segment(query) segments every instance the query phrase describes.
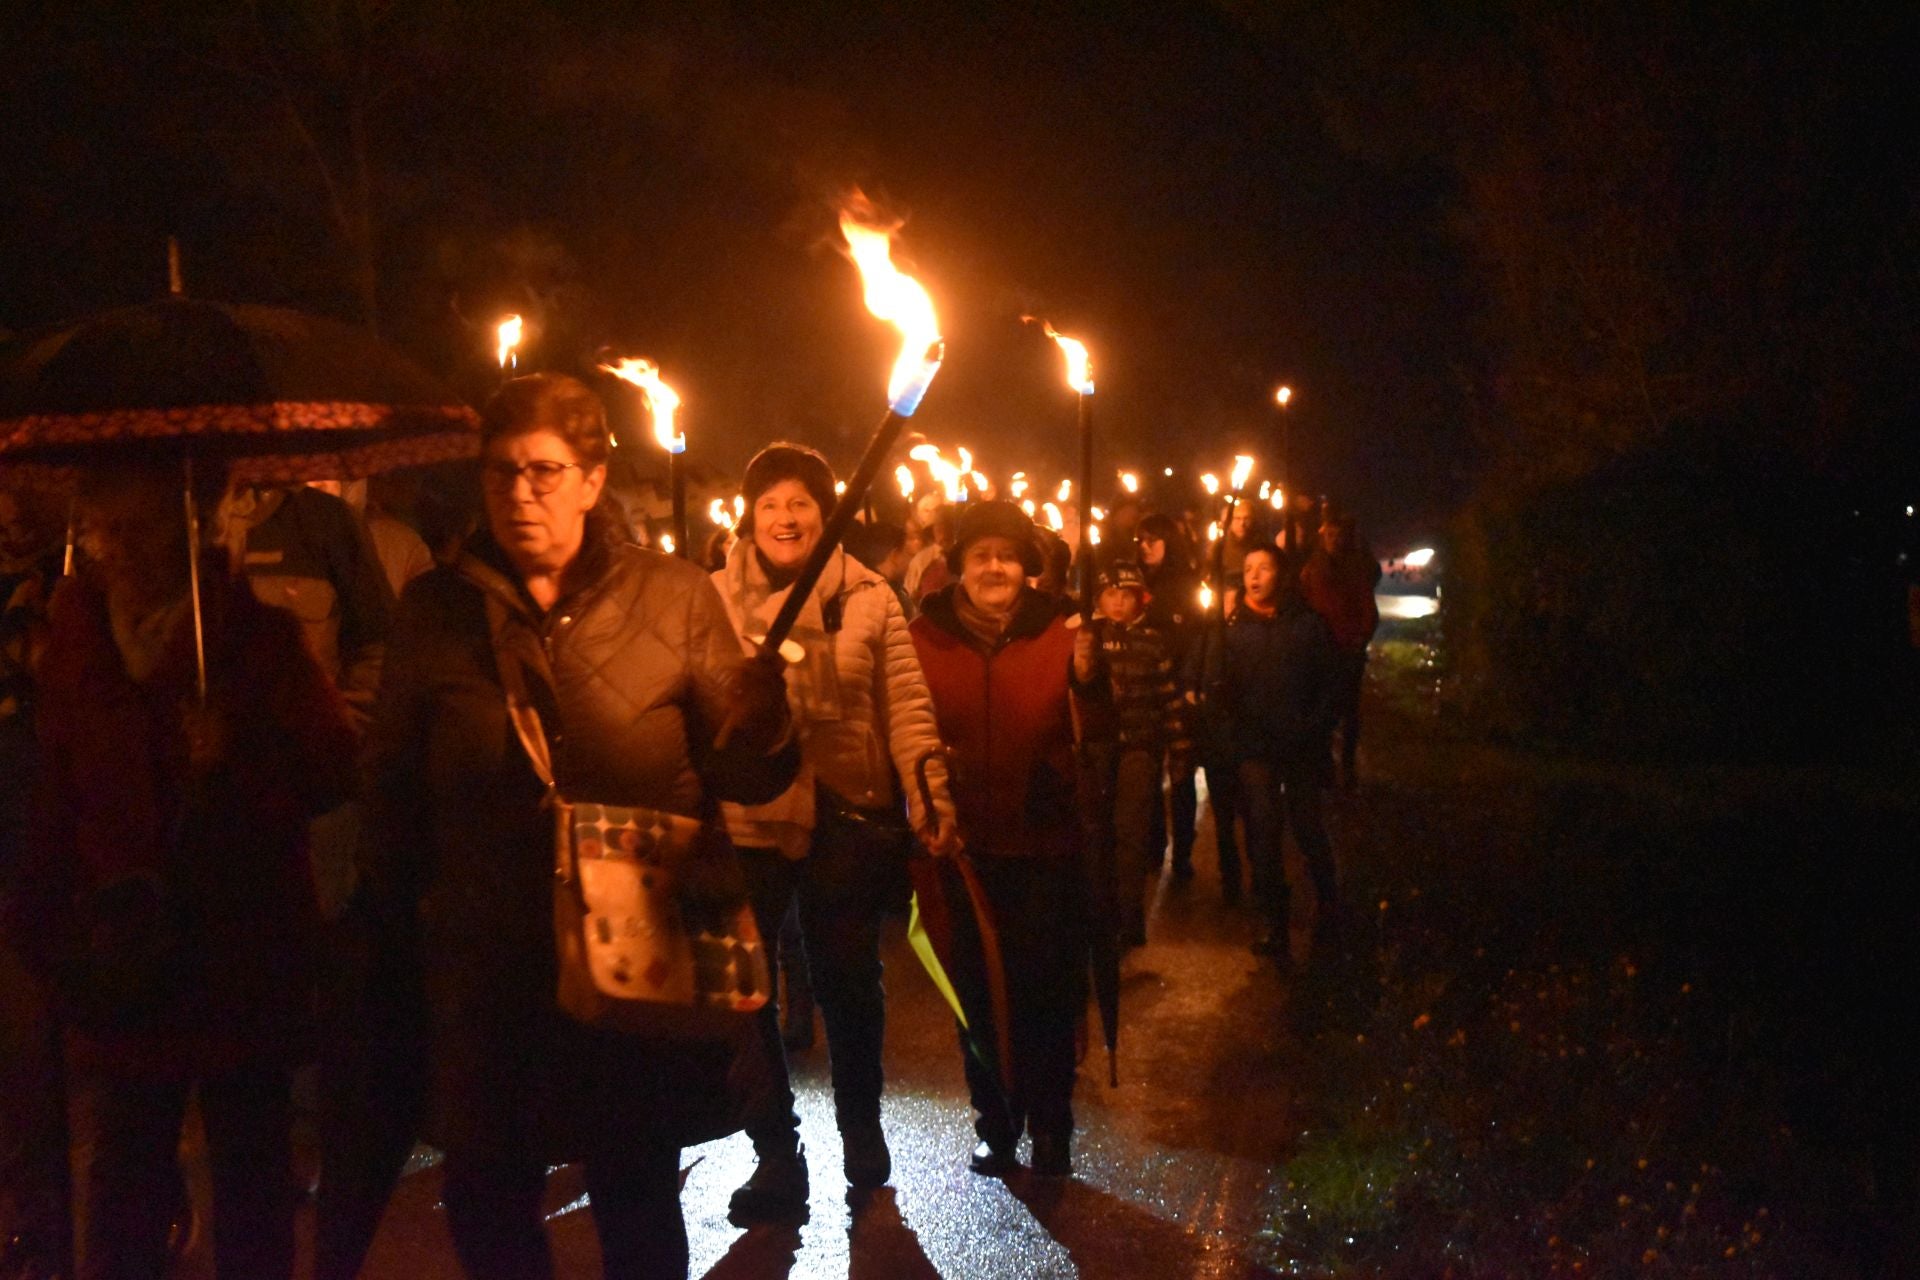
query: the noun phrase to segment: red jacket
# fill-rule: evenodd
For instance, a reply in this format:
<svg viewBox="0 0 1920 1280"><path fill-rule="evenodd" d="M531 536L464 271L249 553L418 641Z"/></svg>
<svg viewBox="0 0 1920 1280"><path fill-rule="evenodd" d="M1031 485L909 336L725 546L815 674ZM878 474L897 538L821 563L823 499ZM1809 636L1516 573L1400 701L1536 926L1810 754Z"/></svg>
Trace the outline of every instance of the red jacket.
<svg viewBox="0 0 1920 1280"><path fill-rule="evenodd" d="M1315 552L1301 572L1300 583L1307 602L1326 622L1338 649L1351 652L1365 649L1378 626L1379 615L1373 589L1380 575L1377 563L1364 555L1346 555L1337 560L1322 549Z"/></svg>
<svg viewBox="0 0 1920 1280"><path fill-rule="evenodd" d="M1022 594L1006 633L990 653L960 624L953 603L957 582L927 598L909 630L932 697L940 737L954 756L953 793L961 831L971 851L992 856L1071 856L1076 852L1078 828L1070 689L1073 635L1048 598L1030 589Z"/></svg>
<svg viewBox="0 0 1920 1280"><path fill-rule="evenodd" d="M210 706L225 726L226 749L199 781L190 779L181 709L193 698L194 663L191 625L178 627L157 670L143 683L129 678L113 638L103 594L80 578L64 581L51 602L48 653L38 674L37 728L42 762L33 835L8 930L30 962L59 981L78 1051L126 1070L191 1074L258 1057L297 1055L312 1010L313 954L318 924L307 844L307 822L351 794L355 745L342 700L309 655L293 617L258 602L242 583L213 571L203 575ZM120 978L162 970L163 982L131 1001L101 985L99 929L129 930L156 909L167 922L167 964L113 968ZM114 953L122 959L157 954L133 944Z"/></svg>

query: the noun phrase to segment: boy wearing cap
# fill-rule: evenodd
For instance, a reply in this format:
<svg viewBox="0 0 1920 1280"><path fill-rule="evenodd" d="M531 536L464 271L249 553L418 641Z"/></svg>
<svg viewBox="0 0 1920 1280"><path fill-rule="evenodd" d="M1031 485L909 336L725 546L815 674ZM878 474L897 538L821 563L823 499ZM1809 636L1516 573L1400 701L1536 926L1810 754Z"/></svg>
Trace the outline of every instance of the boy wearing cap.
<svg viewBox="0 0 1920 1280"><path fill-rule="evenodd" d="M1186 721L1187 704L1175 675L1172 638L1145 621L1149 596L1141 569L1131 562L1112 562L1098 576L1097 616L1093 620L1098 677L1107 683L1111 699L1107 727L1112 753L1109 793L1112 798L1112 822L1107 837L1112 839L1121 943L1128 947L1145 943L1145 882L1150 871L1158 869L1162 851L1150 849L1155 807L1161 802L1160 775L1166 765L1177 779L1192 770L1192 751Z"/></svg>

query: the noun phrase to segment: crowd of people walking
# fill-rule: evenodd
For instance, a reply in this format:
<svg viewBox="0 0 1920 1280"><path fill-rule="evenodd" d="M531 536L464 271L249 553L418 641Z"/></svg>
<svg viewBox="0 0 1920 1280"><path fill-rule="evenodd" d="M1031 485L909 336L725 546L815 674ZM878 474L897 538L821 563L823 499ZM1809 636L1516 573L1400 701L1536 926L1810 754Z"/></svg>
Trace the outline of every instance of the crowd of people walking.
<svg viewBox="0 0 1920 1280"><path fill-rule="evenodd" d="M473 519L466 532L420 527L320 489L233 486L211 465L194 474L204 527L185 514L176 470L134 464L92 469L67 515L0 491L0 909L0 1208L6 1279L160 1277L197 1220L176 1156L189 1099L198 1105L213 1173L210 1234L219 1276L269 1280L293 1272L295 1115L311 1108L321 1136L315 1273L355 1276L416 1140L443 1151L447 1221L461 1266L474 1278L552 1275L539 1201L549 1167L581 1163L607 1276L685 1276L681 1149L744 1128L758 1161L728 1207L742 1225L803 1215L812 1179L776 999L699 1034L585 1019L564 994L572 970L555 891L557 829L589 794L669 849L673 899L691 913L746 915L734 956L763 956L822 1013L845 1182L856 1194L887 1184L893 1167L883 1120L882 926L916 893L954 1000L981 1175L1035 1174L1072 1175L1076 1046L1089 1003L1089 957L1145 944L1149 882L1191 880L1202 776L1215 819L1222 898L1240 901L1245 867L1264 924L1254 949L1280 966L1295 964L1283 843L1290 830L1311 880L1317 944L1340 936L1339 868L1322 813L1326 788L1355 785L1362 681L1378 570L1348 514L1270 529L1253 503L1159 511L1117 502L1094 564L1012 501L924 502L896 525L866 515L811 583L801 581L839 501L832 467L810 447L771 443L745 469L742 521L697 563L640 546L610 495L606 414L592 389L544 373L510 380L485 408ZM763 643L795 589L808 591L781 646Z"/></svg>

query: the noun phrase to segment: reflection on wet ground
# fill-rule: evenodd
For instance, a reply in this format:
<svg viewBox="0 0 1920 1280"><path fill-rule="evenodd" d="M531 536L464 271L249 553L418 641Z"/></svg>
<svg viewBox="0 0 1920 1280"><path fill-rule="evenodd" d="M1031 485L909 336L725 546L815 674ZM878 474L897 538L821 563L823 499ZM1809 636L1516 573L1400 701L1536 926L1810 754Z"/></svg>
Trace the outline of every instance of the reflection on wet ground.
<svg viewBox="0 0 1920 1280"><path fill-rule="evenodd" d="M1075 1177L1063 1182L1034 1179L1026 1170L1004 1182L971 1174L965 1164L974 1140L952 1019L893 927L888 940L887 1092L884 1121L894 1159L893 1184L859 1204L849 1204L828 1085L825 1044L796 1056L796 1084L812 1181L810 1219L799 1227L741 1230L726 1221L728 1197L754 1166L750 1145L742 1135L685 1151L684 1198L695 1275L732 1280L833 1277L908 1280L924 1277L1242 1277L1272 1274L1259 1265L1258 1234L1274 1219L1282 1157L1297 1129L1279 1062L1285 986L1271 967L1248 953L1255 923L1249 908L1222 905L1208 837L1202 836L1196 880L1161 885L1147 945L1125 959L1119 1087L1107 1087L1104 1049L1088 1054L1076 1093ZM364 1274L374 1280L458 1280L438 1203L438 1170L420 1159L393 1200ZM565 1167L549 1178L549 1223L561 1276L598 1276L597 1248L578 1170Z"/></svg>

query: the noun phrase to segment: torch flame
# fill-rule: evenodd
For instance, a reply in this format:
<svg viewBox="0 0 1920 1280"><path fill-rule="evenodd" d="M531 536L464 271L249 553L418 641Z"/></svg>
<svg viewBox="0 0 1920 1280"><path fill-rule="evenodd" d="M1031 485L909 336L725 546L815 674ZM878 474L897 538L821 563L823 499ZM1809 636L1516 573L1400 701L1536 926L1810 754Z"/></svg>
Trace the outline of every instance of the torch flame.
<svg viewBox="0 0 1920 1280"><path fill-rule="evenodd" d="M1251 474L1255 459L1247 455L1236 455L1231 478L1231 490L1236 493L1243 491Z"/></svg>
<svg viewBox="0 0 1920 1280"><path fill-rule="evenodd" d="M1290 386L1282 385L1277 390L1275 394L1276 403L1283 408L1288 405L1293 393Z"/></svg>
<svg viewBox="0 0 1920 1280"><path fill-rule="evenodd" d="M1060 509L1052 502L1042 503L1042 510L1049 528L1056 533L1064 530L1064 521Z"/></svg>
<svg viewBox="0 0 1920 1280"><path fill-rule="evenodd" d="M1201 478L1202 484L1209 496L1216 496L1219 492L1219 481L1213 473L1204 473Z"/></svg>
<svg viewBox="0 0 1920 1280"><path fill-rule="evenodd" d="M663 533L660 537L660 542L661 550L668 554L673 554L676 550L675 540L670 533Z"/></svg>
<svg viewBox="0 0 1920 1280"><path fill-rule="evenodd" d="M874 316L893 325L902 337L902 349L892 368L888 387L889 407L902 417L912 416L937 370L943 353L940 329L929 294L917 281L899 271L892 261L891 244L896 227L873 226L874 212L866 198L855 191L840 212L839 223L849 255L861 274L866 306Z"/></svg>
<svg viewBox="0 0 1920 1280"><path fill-rule="evenodd" d="M903 497L911 499L915 490L915 481L911 468L904 463L895 468L895 477Z"/></svg>
<svg viewBox="0 0 1920 1280"><path fill-rule="evenodd" d="M1034 502L1031 498L1021 499L1019 504L1024 513L1031 519L1035 517L1036 513L1036 506Z"/></svg>
<svg viewBox="0 0 1920 1280"><path fill-rule="evenodd" d="M708 508L708 516L710 521L717 526L730 528L733 522L728 513L727 507L722 499L715 498L710 501Z"/></svg>
<svg viewBox="0 0 1920 1280"><path fill-rule="evenodd" d="M1285 498L1283 490L1276 485L1271 492L1270 499L1272 507L1276 510L1285 510Z"/></svg>
<svg viewBox="0 0 1920 1280"><path fill-rule="evenodd" d="M1013 498L1018 499L1024 496L1030 486L1025 473L1022 471L1014 473L1010 480L1009 493ZM1032 514L1031 510L1028 514Z"/></svg>
<svg viewBox="0 0 1920 1280"><path fill-rule="evenodd" d="M522 316L516 314L510 314L497 325L497 360L502 369L508 368L510 361L517 367L516 349L522 341L524 325Z"/></svg>
<svg viewBox="0 0 1920 1280"><path fill-rule="evenodd" d="M1119 477L1122 487L1126 493L1131 494L1139 493L1139 480L1137 474L1130 472L1122 472Z"/></svg>
<svg viewBox="0 0 1920 1280"><path fill-rule="evenodd" d="M1073 486L1071 479L1063 479L1057 489L1056 500L1062 503L1071 501Z"/></svg>
<svg viewBox="0 0 1920 1280"><path fill-rule="evenodd" d="M1217 521L1209 522L1207 530L1207 538L1210 543L1218 541L1220 537L1221 527Z"/></svg>
<svg viewBox="0 0 1920 1280"><path fill-rule="evenodd" d="M647 358L622 357L614 364L600 363L600 369L638 387L652 419L655 438L662 448L671 454L684 453L686 446L686 436L674 430L674 416L682 400L659 376L659 367Z"/></svg>
<svg viewBox="0 0 1920 1280"><path fill-rule="evenodd" d="M1084 396L1093 395L1095 388L1090 365L1090 357L1084 343L1057 332L1050 323L1032 316L1025 316L1027 322L1040 324L1046 335L1058 345L1065 359L1067 383L1071 389Z"/></svg>
<svg viewBox="0 0 1920 1280"><path fill-rule="evenodd" d="M1199 603L1203 611L1210 611L1213 603L1213 592L1210 586L1202 584L1198 592Z"/></svg>

